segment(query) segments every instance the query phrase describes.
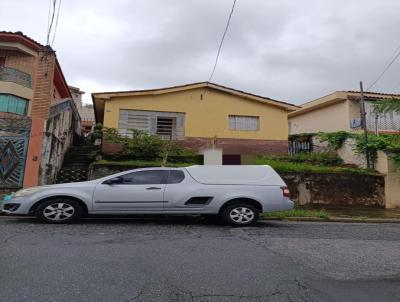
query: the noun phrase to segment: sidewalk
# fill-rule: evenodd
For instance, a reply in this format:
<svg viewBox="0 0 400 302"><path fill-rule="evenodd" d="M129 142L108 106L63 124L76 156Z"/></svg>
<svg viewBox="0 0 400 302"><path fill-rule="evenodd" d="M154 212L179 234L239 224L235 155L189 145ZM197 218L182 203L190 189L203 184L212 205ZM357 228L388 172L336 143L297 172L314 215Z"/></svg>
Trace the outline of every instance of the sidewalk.
<svg viewBox="0 0 400 302"><path fill-rule="evenodd" d="M310 207L298 207L291 211L265 214L259 219L266 220L277 220L300 221L315 221L338 222L357 222L380 223L400 223L400 209L390 209L372 208L362 207L316 206Z"/></svg>

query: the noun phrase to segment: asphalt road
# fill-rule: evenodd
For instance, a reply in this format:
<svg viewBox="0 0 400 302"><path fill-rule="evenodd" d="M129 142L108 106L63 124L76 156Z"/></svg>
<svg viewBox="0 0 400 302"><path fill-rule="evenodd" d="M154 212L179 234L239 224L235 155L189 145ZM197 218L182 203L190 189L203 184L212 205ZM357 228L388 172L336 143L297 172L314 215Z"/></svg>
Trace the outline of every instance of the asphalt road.
<svg viewBox="0 0 400 302"><path fill-rule="evenodd" d="M109 301L113 302L164 301L218 302L261 301L400 301L400 225L388 224L303 223L273 222L261 222L254 227L236 228L208 223L196 218L182 218L149 220L125 219L121 220L99 219L88 220L72 225L45 225L28 218L0 218L0 301L46 301Z"/></svg>

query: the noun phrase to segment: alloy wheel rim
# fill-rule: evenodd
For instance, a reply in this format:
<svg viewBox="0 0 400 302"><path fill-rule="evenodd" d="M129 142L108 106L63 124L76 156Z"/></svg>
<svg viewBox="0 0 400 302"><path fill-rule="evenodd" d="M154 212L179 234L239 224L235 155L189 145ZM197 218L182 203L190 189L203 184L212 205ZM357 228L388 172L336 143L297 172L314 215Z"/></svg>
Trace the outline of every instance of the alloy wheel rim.
<svg viewBox="0 0 400 302"><path fill-rule="evenodd" d="M252 209L245 207L238 207L233 209L232 209L229 214L232 221L233 221L236 223L242 224L251 222L254 219L255 215L254 211Z"/></svg>
<svg viewBox="0 0 400 302"><path fill-rule="evenodd" d="M56 203L51 204L44 208L43 213L44 217L45 217L50 220L56 221L60 221L65 220L70 218L74 215L75 209L70 205L66 203L60 202Z"/></svg>

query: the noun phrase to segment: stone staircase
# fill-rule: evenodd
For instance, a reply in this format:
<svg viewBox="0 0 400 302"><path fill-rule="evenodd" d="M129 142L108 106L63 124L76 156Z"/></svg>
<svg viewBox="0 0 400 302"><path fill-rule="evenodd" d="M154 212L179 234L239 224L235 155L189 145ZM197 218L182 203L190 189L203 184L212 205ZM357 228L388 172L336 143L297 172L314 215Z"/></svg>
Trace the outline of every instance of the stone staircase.
<svg viewBox="0 0 400 302"><path fill-rule="evenodd" d="M89 165L94 162L96 157L98 148L92 145L78 145L76 146L72 146L65 155L62 167L58 173L56 179L55 183L64 183L84 181L88 180Z"/></svg>

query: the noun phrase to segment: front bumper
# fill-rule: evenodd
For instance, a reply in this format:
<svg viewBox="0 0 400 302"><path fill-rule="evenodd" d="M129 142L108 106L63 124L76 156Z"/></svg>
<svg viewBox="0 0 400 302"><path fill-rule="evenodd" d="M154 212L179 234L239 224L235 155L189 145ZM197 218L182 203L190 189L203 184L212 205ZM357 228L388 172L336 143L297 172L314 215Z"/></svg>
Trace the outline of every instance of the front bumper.
<svg viewBox="0 0 400 302"><path fill-rule="evenodd" d="M25 197L13 197L10 199L1 201L0 208L0 212L11 215L28 215L31 207L31 202Z"/></svg>

